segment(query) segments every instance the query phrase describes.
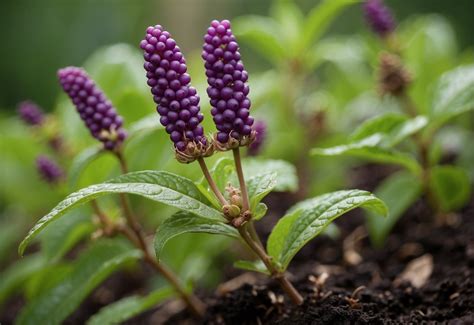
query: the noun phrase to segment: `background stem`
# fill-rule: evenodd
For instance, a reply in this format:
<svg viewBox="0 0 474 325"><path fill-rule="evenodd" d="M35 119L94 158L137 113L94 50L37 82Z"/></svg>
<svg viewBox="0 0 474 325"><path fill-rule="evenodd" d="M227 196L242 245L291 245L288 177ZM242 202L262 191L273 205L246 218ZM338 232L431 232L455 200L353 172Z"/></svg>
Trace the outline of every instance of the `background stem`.
<svg viewBox="0 0 474 325"><path fill-rule="evenodd" d="M425 194L428 205L432 208L434 212L438 219L440 214L441 209L437 201L436 197L431 189L430 185L431 179L430 180L431 168L429 158L429 148L432 141L432 137L424 138L422 135L416 134L412 137L418 149L419 157L422 168L422 173L421 177L422 187ZM416 117L418 110L416 106L413 101L406 92L399 96L399 97L404 107L406 112L412 117Z"/></svg>

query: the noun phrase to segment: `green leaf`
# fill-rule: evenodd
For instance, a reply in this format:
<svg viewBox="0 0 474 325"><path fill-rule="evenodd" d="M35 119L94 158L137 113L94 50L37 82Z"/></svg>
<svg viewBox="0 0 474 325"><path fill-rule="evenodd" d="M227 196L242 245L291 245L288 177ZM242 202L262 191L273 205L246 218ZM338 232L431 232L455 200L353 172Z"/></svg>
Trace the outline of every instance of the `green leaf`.
<svg viewBox="0 0 474 325"><path fill-rule="evenodd" d="M161 253L167 241L176 236L186 233L203 233L218 234L238 238L239 234L235 228L223 222L200 217L189 212L181 211L166 219L158 228L155 235L154 245L157 258L160 259Z"/></svg>
<svg viewBox="0 0 474 325"><path fill-rule="evenodd" d="M17 324L44 324L46 320L48 324L59 324L78 307L84 298L107 277L126 263L141 258L141 252L130 248L119 241L107 240L97 242L82 254L75 264L69 276L56 286L44 292L35 299L29 302L23 310L17 320Z"/></svg>
<svg viewBox="0 0 474 325"><path fill-rule="evenodd" d="M254 176L248 179L247 184L248 192L250 203L250 207L252 211L256 208L257 204L267 195L273 190L276 185L277 174L274 172L270 172L256 176Z"/></svg>
<svg viewBox="0 0 474 325"><path fill-rule="evenodd" d="M430 113L430 119L432 119L436 125L440 125L452 118L469 110L474 109L474 65L469 65L456 68L442 75L435 86L433 102Z"/></svg>
<svg viewBox="0 0 474 325"><path fill-rule="evenodd" d="M261 199L272 190L279 191L295 191L298 187L298 181L295 167L291 164L282 160L256 159L247 159L242 162L244 173L249 189L249 196L254 198L251 208L256 208ZM234 159L225 157L218 160L214 165L210 172L219 189L223 192L228 183L234 184L237 187L238 181L235 169ZM206 180L203 178L196 184L203 194L213 203L214 207L219 208L219 204L216 200L213 193L209 188ZM276 174L276 182L273 181L275 175L268 174ZM262 206L259 213L264 212ZM265 188L270 185L272 188Z"/></svg>
<svg viewBox="0 0 474 325"><path fill-rule="evenodd" d="M26 301L30 301L34 299L40 295L43 291L47 291L56 286L61 282L67 277L69 276L71 272L74 265L72 261L60 261L53 264L49 263L29 277L25 285L25 289L23 295Z"/></svg>
<svg viewBox="0 0 474 325"><path fill-rule="evenodd" d="M100 156L104 152L101 147L94 146L88 148L84 150L76 156L72 162L71 166L68 173L69 177L69 185L71 189L74 189L77 185L80 177L82 173L90 163Z"/></svg>
<svg viewBox="0 0 474 325"><path fill-rule="evenodd" d="M419 111L428 114L432 100L432 93L426 89L432 89L433 83L439 78L441 74L451 69L457 65L457 55L456 34L448 19L440 15L434 14L432 15L425 15L415 16L402 22L397 30L397 35L401 44L403 44L403 61L408 66L411 73L416 77L416 81L411 84L409 90L409 94Z"/></svg>
<svg viewBox="0 0 474 325"><path fill-rule="evenodd" d="M224 193L226 187L230 180L231 174L235 172L234 162L231 158L223 157L218 160L211 169L210 173L220 191ZM204 175L196 185L200 191L212 204L215 208L220 210L220 204L216 198L214 193L210 188Z"/></svg>
<svg viewBox="0 0 474 325"><path fill-rule="evenodd" d="M422 186L419 179L406 171L402 171L392 175L383 181L377 188L374 193L379 198L384 201L388 208L389 212L386 219L382 219L376 212L370 211L366 212L367 220L366 218L368 232L373 245L380 248L393 227L409 206L410 207L419 197L422 190Z"/></svg>
<svg viewBox="0 0 474 325"><path fill-rule="evenodd" d="M264 264L261 260L253 261L239 260L235 262L234 263L234 267L245 270L250 271L261 273L268 275L270 275L270 273Z"/></svg>
<svg viewBox="0 0 474 325"><path fill-rule="evenodd" d="M304 18L303 14L298 6L294 2L288 1L280 1L275 3L274 3L271 9L271 14L275 19L279 23L281 32L279 35L284 41L287 45L286 50L291 53L291 57L295 55L297 50L295 44L298 40L301 34L302 24L304 22Z"/></svg>
<svg viewBox="0 0 474 325"><path fill-rule="evenodd" d="M252 219L256 221L259 220L266 215L268 208L264 203L258 203L253 212Z"/></svg>
<svg viewBox="0 0 474 325"><path fill-rule="evenodd" d="M221 209L220 203L219 202L210 188L203 183L205 182L197 182L196 185L197 188L200 192L210 203L215 209Z"/></svg>
<svg viewBox="0 0 474 325"><path fill-rule="evenodd" d="M104 307L96 314L89 319L86 324L89 325L107 325L120 324L145 311L152 308L159 303L173 296L174 296L174 289L166 287L157 290L145 296L138 296L136 295L124 298L118 301Z"/></svg>
<svg viewBox="0 0 474 325"><path fill-rule="evenodd" d="M304 24L300 50L308 49L314 42L322 36L329 26L342 11L349 6L360 2L360 0L323 0L320 4L312 9L309 13Z"/></svg>
<svg viewBox="0 0 474 325"><path fill-rule="evenodd" d="M13 251L19 240L22 236L23 229L22 224L25 221L11 218L6 218L0 221L0 265L3 265L5 261L9 259Z"/></svg>
<svg viewBox="0 0 474 325"><path fill-rule="evenodd" d="M31 255L17 261L0 273L0 305L13 293L20 287L24 285L26 281L33 275L41 270L46 265L44 257L37 253L38 254Z"/></svg>
<svg viewBox="0 0 474 325"><path fill-rule="evenodd" d="M378 133L362 140L345 145L342 145L329 148L316 148L311 150L311 155L330 156L336 156L345 155L358 157L372 161L382 163L401 165L417 175L421 173L421 167L417 160L410 155L391 149L387 149L377 146L382 143L382 142L385 137Z"/></svg>
<svg viewBox="0 0 474 325"><path fill-rule="evenodd" d="M160 123L159 120L159 116L155 113L148 115L137 121L128 127L128 134L130 139L140 133L149 133L159 129L163 129L163 127Z"/></svg>
<svg viewBox="0 0 474 325"><path fill-rule="evenodd" d="M428 123L428 119L424 116L418 116L408 120L404 123L391 132L388 136L389 138L386 145L390 147L394 146L410 136L417 133L418 131L423 129Z"/></svg>
<svg viewBox="0 0 474 325"><path fill-rule="evenodd" d="M471 189L469 181L469 174L462 168L450 165L445 165L441 166L437 166L431 169L430 178L430 187L437 199L437 201L444 212L454 211L464 206L469 201Z"/></svg>
<svg viewBox="0 0 474 325"><path fill-rule="evenodd" d="M286 55L286 51L281 39L278 38L280 27L274 20L270 18L252 15L245 16L234 19L232 23L232 28L238 39L241 39L245 41L255 50L260 53L262 57L274 63L281 61Z"/></svg>
<svg viewBox="0 0 474 325"><path fill-rule="evenodd" d="M371 210L383 215L387 215L387 208L383 202L372 194L368 192L359 190L346 190L325 194L299 203L290 209L289 213L280 219L272 231L268 240L267 247L268 252L273 258L280 270L284 271L293 257L304 245L323 231L333 220L346 213L358 207Z"/></svg>
<svg viewBox="0 0 474 325"><path fill-rule="evenodd" d="M83 209L79 209L71 212L64 218L60 219L43 231L40 238L41 240L41 250L44 255L50 262L58 260L83 238L92 232L95 228L90 219L90 214Z"/></svg>
<svg viewBox="0 0 474 325"><path fill-rule="evenodd" d="M352 142L359 141L378 133L382 134L385 136L380 145L384 147L391 147L399 143L408 137L422 129L428 122L427 117L419 116L411 119L404 115L395 113L385 113L387 114L380 115L366 121L356 129L350 138Z"/></svg>
<svg viewBox="0 0 474 325"><path fill-rule="evenodd" d="M244 174L247 179L254 176L264 173L275 172L277 175L277 182L275 186L274 191L283 192L288 191L295 192L298 188L298 179L295 166L288 162L283 160L261 159L249 158L243 159L243 163Z"/></svg>
<svg viewBox="0 0 474 325"><path fill-rule="evenodd" d="M229 181L231 174L235 172L235 167L233 159L227 157L223 157L216 161L215 165L211 168L210 172L218 188L223 192ZM207 182L204 177L201 179L201 183L207 185Z"/></svg>
<svg viewBox="0 0 474 325"><path fill-rule="evenodd" d="M108 182L87 187L70 195L56 206L51 212L39 220L30 231L19 247L19 253L22 255L26 247L33 238L44 228L50 223L62 216L67 212L79 205L104 195L114 193L125 193L138 195L180 209L193 213L203 218L219 221L225 220L220 211L208 206L209 202L200 192L192 181L181 176L161 171L139 171L120 176Z"/></svg>
<svg viewBox="0 0 474 325"><path fill-rule="evenodd" d="M350 137L351 141L358 141L378 133L389 134L392 130L408 120L407 116L401 114L389 112L372 118L365 121L352 133Z"/></svg>

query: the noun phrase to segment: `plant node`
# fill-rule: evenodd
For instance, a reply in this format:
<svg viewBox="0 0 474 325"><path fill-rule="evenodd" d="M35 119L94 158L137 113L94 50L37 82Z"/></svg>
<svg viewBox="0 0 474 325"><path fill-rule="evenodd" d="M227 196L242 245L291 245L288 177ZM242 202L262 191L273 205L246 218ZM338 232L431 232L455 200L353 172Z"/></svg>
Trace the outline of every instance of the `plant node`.
<svg viewBox="0 0 474 325"><path fill-rule="evenodd" d="M214 152L214 146L213 142L209 143L206 141L205 143L201 142L189 141L187 144L185 149L181 151L176 148L175 151L175 156L177 160L181 163L190 163L201 157L207 157L211 156Z"/></svg>

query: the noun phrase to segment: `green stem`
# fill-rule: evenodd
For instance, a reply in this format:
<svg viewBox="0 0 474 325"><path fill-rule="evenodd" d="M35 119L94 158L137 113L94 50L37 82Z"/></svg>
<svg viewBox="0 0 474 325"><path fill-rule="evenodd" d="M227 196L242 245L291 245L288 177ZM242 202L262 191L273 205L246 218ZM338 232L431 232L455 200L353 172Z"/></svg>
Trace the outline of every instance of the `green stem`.
<svg viewBox="0 0 474 325"><path fill-rule="evenodd" d="M250 211L249 198L245 182L245 177L244 179L243 171L240 154L240 148L238 147L233 149L233 155L239 182L242 198L242 207L244 212L246 211Z"/></svg>
<svg viewBox="0 0 474 325"><path fill-rule="evenodd" d="M260 239L257 232L256 231L254 223L251 219L247 224L247 227L249 234L252 238L260 247L264 248L264 246Z"/></svg>
<svg viewBox="0 0 474 325"><path fill-rule="evenodd" d="M301 305L304 300L300 293L296 289L287 278L284 273L277 270L273 264L271 258L260 245L256 243L248 233L246 227L239 227L238 230L241 236L254 253L260 258L274 279L277 280L282 288L296 305Z"/></svg>
<svg viewBox="0 0 474 325"><path fill-rule="evenodd" d="M206 179L211 189L214 193L222 206L227 205L228 205L228 203L218 188L212 177L204 160L202 157L200 157L197 159L204 176Z"/></svg>

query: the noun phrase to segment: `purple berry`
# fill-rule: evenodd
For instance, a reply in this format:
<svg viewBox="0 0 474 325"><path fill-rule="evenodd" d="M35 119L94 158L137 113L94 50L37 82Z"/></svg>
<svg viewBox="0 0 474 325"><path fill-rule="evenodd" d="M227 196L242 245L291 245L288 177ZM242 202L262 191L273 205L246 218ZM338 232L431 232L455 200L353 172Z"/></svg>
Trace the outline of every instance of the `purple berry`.
<svg viewBox="0 0 474 325"><path fill-rule="evenodd" d="M18 113L21 119L27 124L33 126L42 124L44 120L44 115L40 107L33 102L31 101L24 101L18 104Z"/></svg>
<svg viewBox="0 0 474 325"><path fill-rule="evenodd" d="M37 157L36 161L36 165L38 172L43 180L51 184L59 182L63 178L64 174L62 170L57 163L45 156L42 155Z"/></svg>
<svg viewBox="0 0 474 325"><path fill-rule="evenodd" d="M249 115L250 101L247 96L249 91L248 85L246 83L248 76L240 59L239 47L235 37L230 28L230 22L227 20L220 21L214 20L205 35L202 56L205 62L206 74L208 77L208 86L207 90L212 108L211 112L213 116L216 127L219 131L216 137L217 141L224 144L229 140L229 136L240 141L245 136L250 135L253 120Z"/></svg>
<svg viewBox="0 0 474 325"><path fill-rule="evenodd" d="M205 138L198 139L194 135L201 132L202 128L199 124L202 120L202 115L200 115L199 98L194 88L190 86L191 79L187 72L186 62L179 48L168 32L164 31L160 25L147 28L145 39L141 41L140 46L145 52L144 57L146 62L144 66L147 73L148 85L150 86L154 101L157 105L157 112L161 115L160 122L165 128L175 146L178 151L184 151L188 143L196 140L205 145L206 143ZM152 36L158 37L157 43Z"/></svg>
<svg viewBox="0 0 474 325"><path fill-rule="evenodd" d="M389 8L383 4L383 0L366 0L364 7L365 18L367 22L375 33L382 37L386 36L388 34L394 30L395 26L395 22L391 12Z"/></svg>
<svg viewBox="0 0 474 325"><path fill-rule="evenodd" d="M248 149L248 155L253 156L258 155L262 148L263 144L264 144L267 132L267 127L266 123L262 120L258 120L260 121L255 122L254 127L255 133L256 131L256 136L254 142L251 143Z"/></svg>
<svg viewBox="0 0 474 325"><path fill-rule="evenodd" d="M77 110L93 137L97 139L103 143L106 150L116 150L126 137L126 131L122 128L123 120L117 113L111 102L106 98L104 94L82 68L72 67L66 67L58 71L58 76L60 84L75 105Z"/></svg>

